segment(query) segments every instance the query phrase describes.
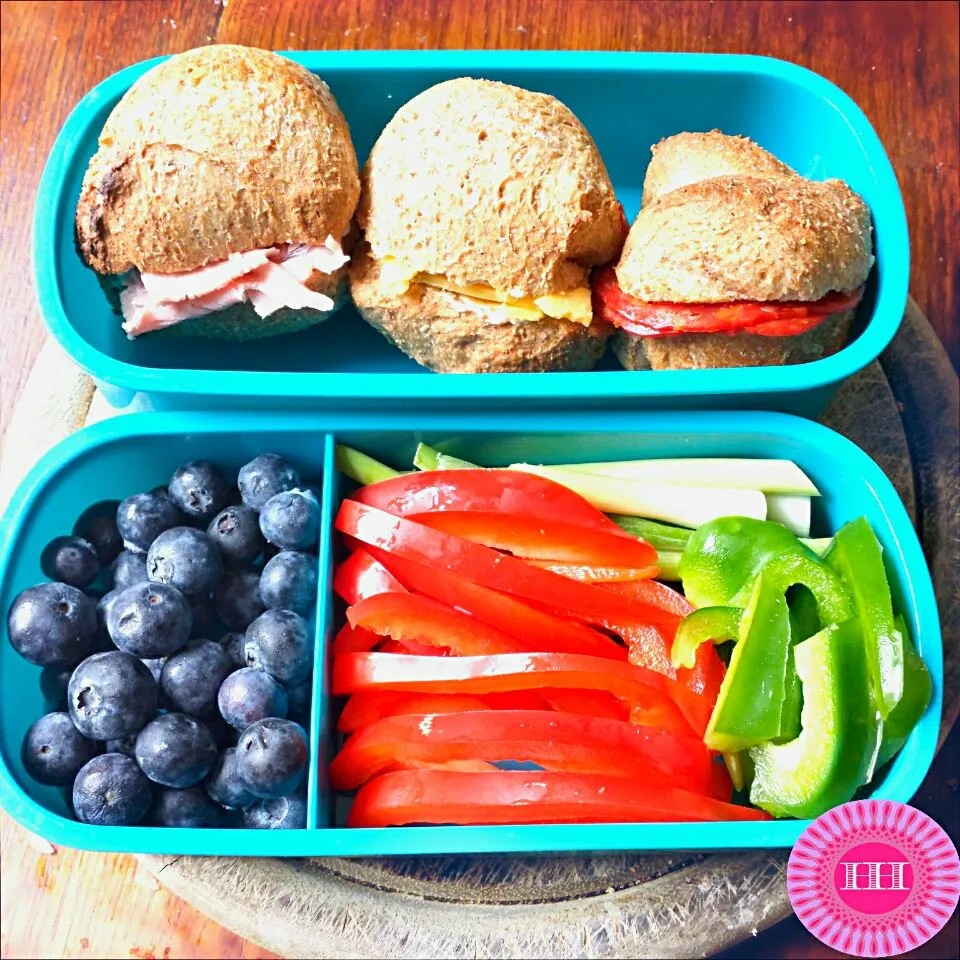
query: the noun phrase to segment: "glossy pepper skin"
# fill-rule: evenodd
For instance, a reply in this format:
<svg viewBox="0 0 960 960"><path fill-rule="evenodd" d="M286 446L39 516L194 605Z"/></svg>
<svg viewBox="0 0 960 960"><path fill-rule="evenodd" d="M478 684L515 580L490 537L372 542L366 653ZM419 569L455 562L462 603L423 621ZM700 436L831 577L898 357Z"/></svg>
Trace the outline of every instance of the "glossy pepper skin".
<svg viewBox="0 0 960 960"><path fill-rule="evenodd" d="M795 740L782 744L766 743L749 750L755 769L750 802L778 817L814 818L836 805L848 801L865 781L873 767L879 742L880 728L869 688L867 659L861 623L855 618L830 626L794 647L794 656L803 691L802 732Z"/></svg>
<svg viewBox="0 0 960 960"><path fill-rule="evenodd" d="M738 608L723 606L704 607L688 615L678 627L671 651L671 659L675 667L691 667L695 662L699 647L705 643L719 644L729 641L734 641L738 638L741 612Z"/></svg>
<svg viewBox="0 0 960 960"><path fill-rule="evenodd" d="M810 549L779 523L740 517L725 517L706 523L693 532L681 558L680 569L685 595L696 607L727 606L744 607L757 576L762 570L773 587L784 595L791 585L802 584L814 595L822 624L840 623L853 615L855 611L847 589L840 577Z"/></svg>
<svg viewBox="0 0 960 960"><path fill-rule="evenodd" d="M790 652L790 626L786 597L761 573L755 580L753 591L740 619L738 637L717 701L705 734L705 742L710 749L725 752L736 752L775 739L780 735L782 710L784 705L788 660Z"/></svg>
<svg viewBox="0 0 960 960"><path fill-rule="evenodd" d="M904 661L903 638L894 626L891 594L882 561L880 545L865 518L861 517L844 526L835 536L824 558L825 562L843 579L850 593L864 633L871 686L875 694L877 708L884 721L900 700L904 690Z"/></svg>
<svg viewBox="0 0 960 960"><path fill-rule="evenodd" d="M769 820L769 814L664 785L644 783L628 778L589 774L556 773L551 771L471 773L441 770L413 770L388 773L377 777L360 789L350 809L348 827L379 827L418 823L474 825L489 824L704 821L746 821Z"/></svg>

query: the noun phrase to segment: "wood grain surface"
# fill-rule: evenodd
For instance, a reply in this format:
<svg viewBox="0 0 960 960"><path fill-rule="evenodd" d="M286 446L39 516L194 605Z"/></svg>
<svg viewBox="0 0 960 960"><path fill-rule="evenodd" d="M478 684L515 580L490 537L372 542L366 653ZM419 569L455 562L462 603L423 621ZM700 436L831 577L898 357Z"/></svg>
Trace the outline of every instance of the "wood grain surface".
<svg viewBox="0 0 960 960"><path fill-rule="evenodd" d="M278 49L459 48L666 50L763 53L799 62L834 80L863 107L887 148L903 190L912 236L912 293L945 344L955 368L960 358L960 323L956 307L960 293L960 177L958 173L958 4L954 2L629 2L618 0L533 0L505 3L476 0L343 0L264 2L260 0L113 0L109 2L3 2L0 71L0 403L1 433L44 337L32 290L30 240L34 196L46 155L68 111L90 87L130 62L211 42L240 42ZM272 957L231 934L156 885L132 858L59 850L50 856L6 818L0 818L0 951L3 957ZM954 730L916 802L957 834L958 734ZM790 920L734 951L737 957L816 957L833 956ZM960 953L956 916L952 925L915 956L955 957Z"/></svg>

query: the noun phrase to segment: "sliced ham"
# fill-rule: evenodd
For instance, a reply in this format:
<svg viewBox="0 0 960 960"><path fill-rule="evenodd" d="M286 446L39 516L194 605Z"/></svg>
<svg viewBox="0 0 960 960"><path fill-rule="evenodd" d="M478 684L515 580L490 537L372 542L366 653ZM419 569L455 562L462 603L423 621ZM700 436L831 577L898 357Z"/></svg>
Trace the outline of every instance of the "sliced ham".
<svg viewBox="0 0 960 960"><path fill-rule="evenodd" d="M332 310L335 302L329 297L311 290L306 284L315 272L331 275L349 261L338 242L330 236L322 245L290 244L233 254L225 260L187 272L174 274L133 273L120 297L124 330L130 338L168 327L187 319L211 313L248 300L260 316L265 317L285 307L296 309L310 308L322 311Z"/></svg>

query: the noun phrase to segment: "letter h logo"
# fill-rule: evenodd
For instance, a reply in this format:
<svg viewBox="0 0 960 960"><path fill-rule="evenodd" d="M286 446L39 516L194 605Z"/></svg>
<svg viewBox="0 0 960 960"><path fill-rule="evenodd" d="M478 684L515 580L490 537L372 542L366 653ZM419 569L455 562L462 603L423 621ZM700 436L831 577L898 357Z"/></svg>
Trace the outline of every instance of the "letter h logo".
<svg viewBox="0 0 960 960"><path fill-rule="evenodd" d="M843 863L844 873L842 890L878 890L901 891L906 890L904 883L904 868L907 862L876 862L857 861Z"/></svg>

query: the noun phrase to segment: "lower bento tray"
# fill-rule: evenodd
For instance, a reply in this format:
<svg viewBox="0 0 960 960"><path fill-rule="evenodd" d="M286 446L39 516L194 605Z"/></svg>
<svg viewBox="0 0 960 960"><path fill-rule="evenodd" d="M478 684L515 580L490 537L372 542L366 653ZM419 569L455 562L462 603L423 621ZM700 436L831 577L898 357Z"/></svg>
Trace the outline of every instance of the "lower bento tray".
<svg viewBox="0 0 960 960"><path fill-rule="evenodd" d="M32 783L21 766L18 746L27 727L41 711L36 668L21 660L7 643L0 645L0 803L28 828L54 842L78 847L151 853L294 856L364 856L508 852L710 850L790 846L808 822L793 820L741 823L651 823L465 827L454 826L351 829L338 826L323 772L331 750L335 706L328 694L329 651L335 614L331 584L333 547L332 522L341 493L333 462L334 443L345 442L395 465L408 464L419 440L491 465L523 458L535 461L623 459L672 455L780 457L795 460L824 494L816 502L813 534L824 535L857 515L865 515L881 541L893 591L933 677L935 693L932 704L872 796L908 801L931 764L937 740L943 679L940 631L930 577L914 530L896 491L881 470L853 443L817 424L774 413L607 414L602 418L585 414L328 415L279 413L200 413L136 415L105 421L70 437L45 456L24 482L7 515L0 553L0 605L5 611L15 594L39 579L39 550L87 505L95 489L97 498L118 497L154 486L185 461L204 457L232 470L268 449L294 460L307 478L321 479L323 518L315 631L316 665L310 736L315 755L308 782L308 825L306 830L264 832L143 827L90 827L69 819L61 792Z"/></svg>

